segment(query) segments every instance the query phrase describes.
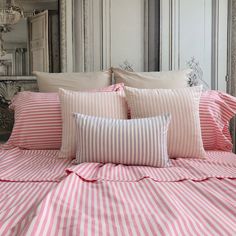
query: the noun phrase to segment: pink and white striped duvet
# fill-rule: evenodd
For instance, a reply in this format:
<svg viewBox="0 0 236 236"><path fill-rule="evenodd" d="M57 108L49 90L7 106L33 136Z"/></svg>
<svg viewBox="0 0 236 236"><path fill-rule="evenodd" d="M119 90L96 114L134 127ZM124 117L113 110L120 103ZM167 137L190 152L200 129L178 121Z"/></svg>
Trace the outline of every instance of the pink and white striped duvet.
<svg viewBox="0 0 236 236"><path fill-rule="evenodd" d="M86 163L67 169L68 176L46 196L35 212L32 222L23 230L21 235L129 235L236 235L236 157L233 153L219 152L207 152L208 160L179 159L171 161L173 166L169 168L131 167L121 165Z"/></svg>
<svg viewBox="0 0 236 236"><path fill-rule="evenodd" d="M40 203L47 194L49 192L58 185L61 180L66 177L65 171L70 165L69 160L61 160L57 158L58 151L51 151L21 150L17 148L9 150L4 150L0 148L0 235L19 235L31 221L35 215L35 211Z"/></svg>

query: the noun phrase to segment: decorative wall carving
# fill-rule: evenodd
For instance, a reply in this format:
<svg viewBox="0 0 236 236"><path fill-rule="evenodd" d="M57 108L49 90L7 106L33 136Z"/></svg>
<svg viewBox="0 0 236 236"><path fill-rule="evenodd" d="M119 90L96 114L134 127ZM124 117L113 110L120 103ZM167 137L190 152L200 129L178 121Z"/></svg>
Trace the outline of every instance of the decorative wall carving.
<svg viewBox="0 0 236 236"><path fill-rule="evenodd" d="M66 38L67 33L66 26L66 0L61 0L59 1L60 15L60 58L61 70L62 72L66 72L67 70L67 42Z"/></svg>
<svg viewBox="0 0 236 236"><path fill-rule="evenodd" d="M203 79L203 73L202 69L199 64L195 57L192 57L186 64L192 71L189 75L189 84L190 86L194 86L203 85L203 89L206 90L210 89L209 88L209 86Z"/></svg>

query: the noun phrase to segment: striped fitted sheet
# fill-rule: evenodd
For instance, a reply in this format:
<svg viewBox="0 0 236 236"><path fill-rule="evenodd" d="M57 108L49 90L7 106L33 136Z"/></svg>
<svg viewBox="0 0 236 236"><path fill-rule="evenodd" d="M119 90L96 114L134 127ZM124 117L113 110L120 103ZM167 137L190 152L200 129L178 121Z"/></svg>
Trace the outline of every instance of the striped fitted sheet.
<svg viewBox="0 0 236 236"><path fill-rule="evenodd" d="M173 167L168 168L136 167L129 167L120 165L104 164L84 164L67 169L69 176L65 179L47 195L37 209L36 214L29 226L24 229L21 235L94 235L215 235L236 235L236 155L224 152L207 152L207 161L181 159L173 160Z"/></svg>
<svg viewBox="0 0 236 236"><path fill-rule="evenodd" d="M66 177L65 169L70 166L70 162L67 160L59 160L57 157L59 151L47 150L48 151L43 150L39 151L35 150L21 150L17 148L7 150L3 150L0 145L0 235L6 236L19 235L22 231L31 221L38 206L48 192L55 188L62 179Z"/></svg>

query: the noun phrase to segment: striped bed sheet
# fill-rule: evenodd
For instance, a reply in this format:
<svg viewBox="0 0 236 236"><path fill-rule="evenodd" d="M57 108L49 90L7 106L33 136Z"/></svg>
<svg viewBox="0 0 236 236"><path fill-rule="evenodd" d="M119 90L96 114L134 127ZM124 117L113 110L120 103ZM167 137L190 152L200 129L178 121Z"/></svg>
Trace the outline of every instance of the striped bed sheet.
<svg viewBox="0 0 236 236"><path fill-rule="evenodd" d="M46 196L38 207L31 222L19 235L58 235L174 235L236 235L236 155L228 152L207 152L207 160L188 159L180 159L172 160L172 167L166 168L139 167L109 164L85 163L67 168L68 176L62 181Z"/></svg>
<svg viewBox="0 0 236 236"><path fill-rule="evenodd" d="M32 220L34 216L35 211L40 203L47 194L58 185L59 182L66 177L65 169L71 166L70 161L66 160L58 159L58 151L48 150L21 150L17 148L6 150L0 147L0 235L19 235Z"/></svg>

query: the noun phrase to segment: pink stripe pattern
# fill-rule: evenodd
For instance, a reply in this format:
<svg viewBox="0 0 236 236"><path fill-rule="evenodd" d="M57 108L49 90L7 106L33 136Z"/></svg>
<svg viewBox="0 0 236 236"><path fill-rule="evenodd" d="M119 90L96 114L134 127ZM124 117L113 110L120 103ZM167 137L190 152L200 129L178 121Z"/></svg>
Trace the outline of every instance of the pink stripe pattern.
<svg viewBox="0 0 236 236"><path fill-rule="evenodd" d="M20 235L23 229L25 229L31 222L35 214L35 211L40 203L47 194L54 188L59 184L56 182L4 182L0 181L0 235L9 236L16 235Z"/></svg>
<svg viewBox="0 0 236 236"><path fill-rule="evenodd" d="M124 181L108 180L88 181L79 176L73 171L66 179L59 184L57 188L50 192L37 209L37 213L29 226L22 234L51 236L58 235L166 235L174 236L179 235L236 235L236 223L235 219L236 211L236 197L235 193L236 185L236 172L234 172L234 179L211 177L202 181L195 181L190 178L184 181L154 181L150 178L145 178L138 181ZM227 158L229 154L223 153L210 153L215 158L209 158L217 162L220 155L220 161ZM120 170L115 173L122 178L126 179L127 172ZM218 169L213 162L210 169ZM188 161L182 168L188 170ZM226 167L232 160L230 155L229 162L225 163ZM147 169L158 169L160 168L144 167ZM205 172L209 170L206 167ZM113 166L109 168L117 168Z"/></svg>
<svg viewBox="0 0 236 236"><path fill-rule="evenodd" d="M0 146L0 234L5 236L20 235L23 230L29 225L35 215L35 211L42 200L52 189L56 187L58 183L66 177L65 169L71 166L70 162L67 160L61 160L57 158L59 151L49 150L21 150L17 148L5 150Z"/></svg>
<svg viewBox="0 0 236 236"><path fill-rule="evenodd" d="M10 107L15 110L15 122L11 136L8 142L9 145L29 149L59 149L61 145L61 141L62 123L60 111L60 104L58 94L54 93L41 93L25 92L21 92L14 98L13 102Z"/></svg>
<svg viewBox="0 0 236 236"><path fill-rule="evenodd" d="M60 89L59 92L59 96L61 103L61 111L63 123L62 126L62 141L60 157L63 158L75 158L76 154L76 126L75 121L73 115L75 113L79 113L87 115L116 119L127 119L127 106L124 93L123 91L113 92L100 92L96 93L86 92L77 92L68 90Z"/></svg>
<svg viewBox="0 0 236 236"><path fill-rule="evenodd" d="M142 119L124 120L102 118L80 114L75 114L75 116L77 127L77 145L76 161L77 163L90 162L111 163L133 165L145 165L159 167L165 167L169 166L169 159L167 151L167 133L170 119L170 115L166 115Z"/></svg>
<svg viewBox="0 0 236 236"><path fill-rule="evenodd" d="M171 158L205 158L205 152L202 140L199 113L199 105L202 88L200 87L196 87L177 89L140 89L125 87L125 92L129 108L130 107L132 119L143 118L168 114L172 115L168 133L168 153Z"/></svg>
<svg viewBox="0 0 236 236"><path fill-rule="evenodd" d="M236 178L236 169L235 154L221 151L217 152L213 151L211 152L207 152L207 159L186 159L180 158L171 160L171 167L167 168L153 168L145 166L133 166L117 165L109 163L110 164L92 163L84 163L80 165L67 169L67 173L75 173L84 180L93 182L94 181L123 181L128 182L139 181L146 178L150 178L155 181L162 182L173 182L187 180L200 181L205 180L212 177L217 178Z"/></svg>
<svg viewBox="0 0 236 236"><path fill-rule="evenodd" d="M200 102L200 116L202 135L203 143L205 150L218 150L231 151L233 146L229 130L229 124L230 120L236 113L236 98L228 94L218 91L207 91L202 94Z"/></svg>
<svg viewBox="0 0 236 236"><path fill-rule="evenodd" d="M48 181L59 182L64 175L65 178L65 171L64 173L65 168L69 166L71 161L67 160L59 159L58 160L59 150L21 150L18 148L2 151L0 154L0 181L22 181L20 182L29 181Z"/></svg>
<svg viewBox="0 0 236 236"><path fill-rule="evenodd" d="M12 147L16 146L17 147L28 149L42 150L43 149L60 149L61 145L62 131L62 127L61 108L59 98L57 93L51 93L21 92L16 95L10 107L12 109L14 109L15 115L15 122L11 136L8 142L8 146ZM123 84L115 84L108 87L91 90L91 92L107 92L118 91L123 90Z"/></svg>

